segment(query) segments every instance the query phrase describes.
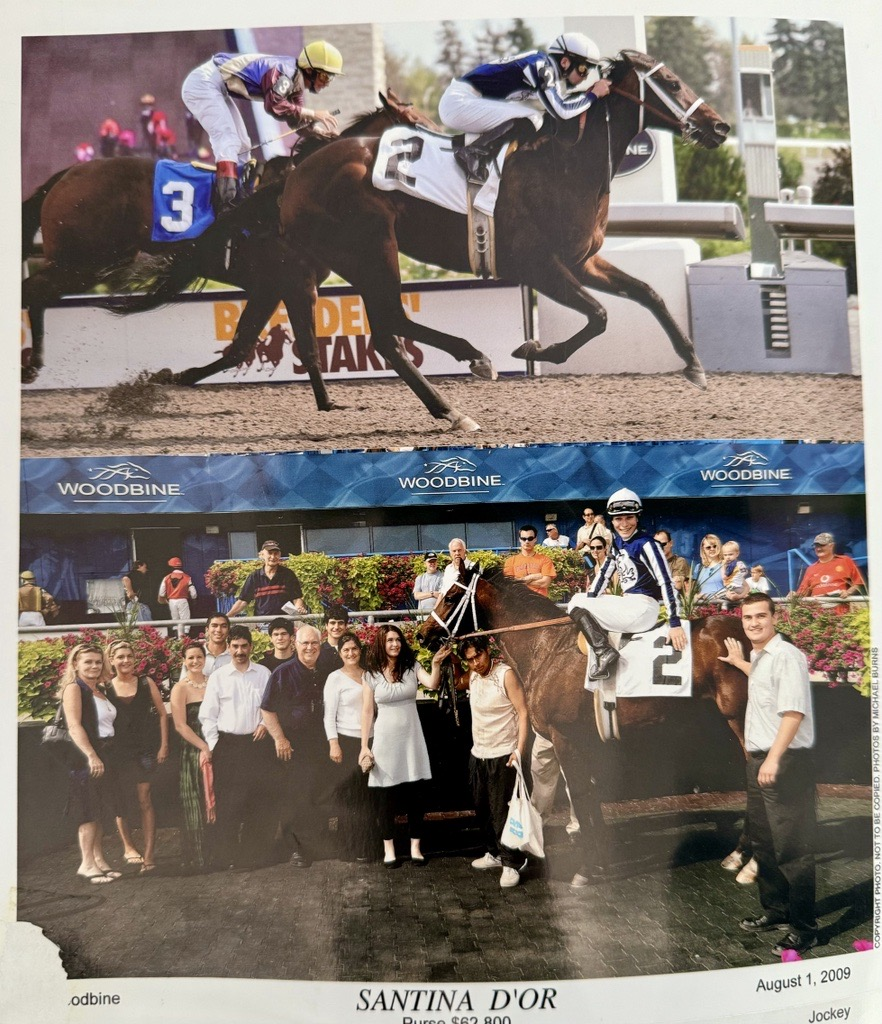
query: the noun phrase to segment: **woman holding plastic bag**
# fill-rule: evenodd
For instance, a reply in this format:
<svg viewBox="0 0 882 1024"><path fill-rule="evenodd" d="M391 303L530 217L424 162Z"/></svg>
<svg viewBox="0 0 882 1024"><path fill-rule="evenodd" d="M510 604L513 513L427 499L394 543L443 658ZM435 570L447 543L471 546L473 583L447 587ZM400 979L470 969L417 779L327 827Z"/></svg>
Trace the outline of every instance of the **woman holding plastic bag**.
<svg viewBox="0 0 882 1024"><path fill-rule="evenodd" d="M473 743L469 763L469 775L478 822L484 834L487 850L483 856L472 862L472 867L479 870L502 868L500 886L507 889L516 886L527 863L521 843L506 833L509 817L509 805L518 780L519 767L528 739L528 714L523 687L513 670L504 662L491 657L487 637L479 636L465 641L461 654L468 665L469 705L471 710Z"/></svg>

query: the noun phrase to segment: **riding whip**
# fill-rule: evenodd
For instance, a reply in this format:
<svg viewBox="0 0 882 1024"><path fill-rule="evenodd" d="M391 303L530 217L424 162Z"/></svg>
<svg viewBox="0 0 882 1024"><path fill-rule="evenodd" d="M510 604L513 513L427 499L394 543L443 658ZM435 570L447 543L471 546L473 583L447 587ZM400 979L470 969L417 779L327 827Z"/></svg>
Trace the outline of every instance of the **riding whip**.
<svg viewBox="0 0 882 1024"><path fill-rule="evenodd" d="M239 152L239 156L249 153L260 147L274 143L283 139L302 130L306 126L301 125L277 136L261 141L249 148ZM330 111L332 116L336 116L341 113L340 108ZM309 123L316 123L314 120Z"/></svg>

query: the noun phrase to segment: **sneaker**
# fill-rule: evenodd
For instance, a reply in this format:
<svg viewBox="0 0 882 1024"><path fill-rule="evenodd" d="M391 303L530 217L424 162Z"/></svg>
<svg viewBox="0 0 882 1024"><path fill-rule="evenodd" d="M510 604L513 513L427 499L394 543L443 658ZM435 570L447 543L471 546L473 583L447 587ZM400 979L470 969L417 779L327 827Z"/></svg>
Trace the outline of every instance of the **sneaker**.
<svg viewBox="0 0 882 1024"><path fill-rule="evenodd" d="M764 914L755 918L746 918L741 921L739 926L743 930L749 932L760 932L785 928L789 925L786 919L768 914Z"/></svg>
<svg viewBox="0 0 882 1024"><path fill-rule="evenodd" d="M745 865L745 856L741 850L735 850L725 857L720 864L723 870L735 872L740 870Z"/></svg>
<svg viewBox="0 0 882 1024"><path fill-rule="evenodd" d="M517 886L520 881L520 874L518 869L504 866L500 880L500 886L503 888L509 888Z"/></svg>
<svg viewBox="0 0 882 1024"><path fill-rule="evenodd" d="M758 870L758 864L755 858L751 858L738 873L736 876L736 882L743 885L752 884L756 881Z"/></svg>
<svg viewBox="0 0 882 1024"><path fill-rule="evenodd" d="M472 861L471 866L476 869L483 870L498 868L502 867L502 863L501 859L487 852L482 857Z"/></svg>

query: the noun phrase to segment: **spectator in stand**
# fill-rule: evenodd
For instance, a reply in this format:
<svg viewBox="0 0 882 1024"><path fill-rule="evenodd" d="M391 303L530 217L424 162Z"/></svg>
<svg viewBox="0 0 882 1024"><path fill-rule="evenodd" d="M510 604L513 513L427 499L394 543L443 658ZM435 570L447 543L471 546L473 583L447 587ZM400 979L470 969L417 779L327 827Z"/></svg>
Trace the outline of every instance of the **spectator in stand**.
<svg viewBox="0 0 882 1024"><path fill-rule="evenodd" d="M335 766L334 804L338 810L339 831L348 859L363 861L375 856L378 845L377 828L366 775L359 766L363 687L362 644L353 632L343 632L338 645L343 666L331 672L324 685L324 725L329 747L329 758ZM371 725L368 740L372 739L373 729Z"/></svg>
<svg viewBox="0 0 882 1024"><path fill-rule="evenodd" d="M130 129L125 129L120 132L117 148L117 156L133 156L135 151L136 141L135 132Z"/></svg>
<svg viewBox="0 0 882 1024"><path fill-rule="evenodd" d="M665 528L655 531L654 538L661 546L668 564L676 591L682 591L685 583L692 580L690 565L684 557L674 553L672 534Z"/></svg>
<svg viewBox="0 0 882 1024"><path fill-rule="evenodd" d="M834 554L835 538L830 532L822 532L815 537L813 544L817 561L809 566L796 592L799 597L848 597L858 593L866 584L858 566L849 556Z"/></svg>
<svg viewBox="0 0 882 1024"><path fill-rule="evenodd" d="M142 560L134 560L130 571L122 577L122 583L124 590L124 605L127 613L134 609L137 621L149 621L152 617L151 610L142 600L144 594L150 592L149 573L147 563Z"/></svg>
<svg viewBox="0 0 882 1024"><path fill-rule="evenodd" d="M733 540L722 544L723 569L722 576L726 602L730 604L740 602L749 592L747 581L749 571L747 566L740 558L740 545Z"/></svg>
<svg viewBox="0 0 882 1024"><path fill-rule="evenodd" d="M591 539L588 546L588 550L590 557L588 568L588 590L593 584L599 575L608 555L609 551L608 545L606 539L599 535ZM610 582L614 587L617 582L617 573L614 573Z"/></svg>
<svg viewBox="0 0 882 1024"><path fill-rule="evenodd" d="M607 542L609 548L613 542L613 534L611 530L606 524L606 519L603 513L597 513L594 517L594 521L593 525L594 529L593 536L602 535Z"/></svg>
<svg viewBox="0 0 882 1024"><path fill-rule="evenodd" d="M198 714L203 735L211 751L216 805L215 862L222 869L229 866L251 868L267 861L267 851L274 826L272 790L267 781L273 778L273 749L262 721L260 704L270 678L269 670L251 661L252 637L246 625L231 626L229 633L230 662L211 672Z"/></svg>
<svg viewBox="0 0 882 1024"><path fill-rule="evenodd" d="M189 600L195 600L197 596L196 589L191 577L184 571L182 562L180 558L174 557L167 562L171 572L165 576L160 585L158 596L159 603L168 604L170 619L181 622L190 618L190 609ZM182 637L189 632L189 627L182 624L176 627L178 636Z"/></svg>
<svg viewBox="0 0 882 1024"><path fill-rule="evenodd" d="M230 630L230 620L226 614L218 612L214 614L207 620L205 630L205 652L206 662L204 671L207 677L216 668L222 667L230 662L231 657L228 645L228 638Z"/></svg>
<svg viewBox="0 0 882 1024"><path fill-rule="evenodd" d="M295 656L294 640L295 628L291 620L283 617L278 617L269 623L268 632L274 650L264 655L259 664L265 667L271 672Z"/></svg>
<svg viewBox="0 0 882 1024"><path fill-rule="evenodd" d="M407 813L410 842L410 861L416 866L424 866L425 858L421 851L422 828L426 801L425 783L432 778L428 752L416 704L416 696L420 684L434 690L440 687L440 664L450 650L442 646L433 658L431 675L421 667L398 626L390 623L379 627L367 652L364 682L359 763L363 770L370 773L368 784L377 798L380 828L384 849L384 866L395 869L401 865L395 853L394 830L396 813L400 808ZM373 748L369 747L371 727L375 730Z"/></svg>
<svg viewBox="0 0 882 1024"><path fill-rule="evenodd" d="M747 580L750 593L757 593L755 592L770 594L773 585L767 576L765 576L763 566L758 564L750 568L750 578Z"/></svg>
<svg viewBox="0 0 882 1024"><path fill-rule="evenodd" d="M112 870L103 853L103 820L115 811L115 788L113 752L114 724L116 709L101 688L110 675L104 651L95 644L78 644L72 648L58 688L63 718L73 743L83 755L82 767L68 771L69 786L65 816L77 826L81 860L76 876L91 885L107 884L121 877L120 872Z"/></svg>
<svg viewBox="0 0 882 1024"><path fill-rule="evenodd" d="M327 606L325 614L325 625L326 637L321 646L319 657L319 665L326 675L330 672L340 668L343 664L339 648L341 636L349 629L349 610L343 606L335 604Z"/></svg>
<svg viewBox="0 0 882 1024"><path fill-rule="evenodd" d="M506 559L503 565L503 571L506 576L519 580L536 593L547 596L550 584L557 574L553 563L547 554L535 551L538 535L536 527L531 524L526 524L519 529L520 552Z"/></svg>
<svg viewBox="0 0 882 1024"><path fill-rule="evenodd" d="M176 143L176 133L164 123L156 124L154 129L155 149L155 156L159 159L177 160Z"/></svg>
<svg viewBox="0 0 882 1024"><path fill-rule="evenodd" d="M700 595L707 599L719 597L724 589L723 578L723 570L722 543L718 535L712 534L706 534L700 542L700 567L697 571L695 582Z"/></svg>
<svg viewBox="0 0 882 1024"><path fill-rule="evenodd" d="M302 597L302 588L299 580L292 570L281 564L281 550L279 544L273 540L267 540L262 544L260 556L264 560L264 566L253 571L246 579L235 602L228 613L231 619L253 601L255 606L254 612L255 616L278 616L286 611L285 605L291 603L297 612L306 613L307 609Z"/></svg>
<svg viewBox="0 0 882 1024"><path fill-rule="evenodd" d="M263 721L274 742L281 776L281 799L280 816L292 867L307 868L326 843L331 810L331 795L334 783L328 761L327 739L324 731L323 704L324 687L329 671L320 664L321 634L312 625L300 625L295 638L295 656L273 672L261 700Z"/></svg>
<svg viewBox="0 0 882 1024"><path fill-rule="evenodd" d="M52 595L37 585L35 575L31 570L26 570L21 573L18 605L19 609L19 626L46 626L46 617L52 619L56 618L60 610L59 606Z"/></svg>
<svg viewBox="0 0 882 1024"><path fill-rule="evenodd" d="M542 546L548 547L569 548L570 544L569 536L561 535L555 523L548 523L545 528L546 532L545 538L542 542Z"/></svg>
<svg viewBox="0 0 882 1024"><path fill-rule="evenodd" d="M443 575L438 567L438 555L434 552L427 552L425 559L426 571L418 576L414 584L413 593L414 598L418 603L418 610L426 615L433 610L442 592L443 580Z"/></svg>
<svg viewBox="0 0 882 1024"><path fill-rule="evenodd" d="M119 139L120 127L117 121L109 117L104 119L99 128L99 153L102 158L111 158L117 155L117 146Z"/></svg>
<svg viewBox="0 0 882 1024"><path fill-rule="evenodd" d="M158 686L150 676L138 676L135 669L135 651L128 640L116 640L109 645L107 651L113 676L106 688L107 696L116 709L114 757L118 780L117 828L124 845L124 858L127 865L139 865L141 875L155 871L156 816L152 801L150 779L158 765L165 761L169 752L168 719ZM136 815L140 818L144 850L143 857L134 845L129 824Z"/></svg>
<svg viewBox="0 0 882 1024"><path fill-rule="evenodd" d="M464 541L460 538L453 538L449 543L448 548L450 561L443 571L441 591L443 595L458 578L462 567L471 568L477 563L470 558Z"/></svg>
<svg viewBox="0 0 882 1024"><path fill-rule="evenodd" d="M206 832L207 796L213 801L213 791L207 792L203 765L211 762L211 752L203 735L198 715L208 681L205 672L205 651L202 645L190 640L183 649L184 674L172 690L170 703L174 726L182 741L179 780L183 817L181 835L182 866L185 871L203 871L209 866L210 858Z"/></svg>

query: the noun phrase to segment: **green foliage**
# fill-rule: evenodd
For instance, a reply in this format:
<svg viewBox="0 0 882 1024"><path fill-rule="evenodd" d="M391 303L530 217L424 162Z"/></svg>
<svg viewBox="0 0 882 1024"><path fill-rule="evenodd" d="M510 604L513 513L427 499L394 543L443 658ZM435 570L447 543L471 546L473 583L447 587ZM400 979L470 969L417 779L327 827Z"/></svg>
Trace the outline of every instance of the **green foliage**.
<svg viewBox="0 0 882 1024"><path fill-rule="evenodd" d="M799 158L788 151L779 151L778 157L779 175L779 188L787 188L794 189L801 183L803 172L803 166Z"/></svg>
<svg viewBox="0 0 882 1024"><path fill-rule="evenodd" d="M658 59L665 61L698 95L713 97L715 89L715 78L710 58L717 42L710 28L699 24L693 17L651 17L646 20L646 36L648 52Z"/></svg>
<svg viewBox="0 0 882 1024"><path fill-rule="evenodd" d="M852 152L850 146L832 150L831 160L823 165L814 188L813 202L820 204L845 205L854 205L852 173ZM848 294L856 294L858 290L856 259L856 248L854 242L818 241L813 244L813 253L818 256L836 262L846 268Z"/></svg>
<svg viewBox="0 0 882 1024"><path fill-rule="evenodd" d="M354 598L357 610L377 610L381 608L379 593L379 587L382 574L384 557L380 555L358 556L347 560L347 578L350 591Z"/></svg>
<svg viewBox="0 0 882 1024"><path fill-rule="evenodd" d="M779 612L778 630L784 635L808 657L810 670L827 673L832 685L850 671L861 671L864 681L855 688L869 696L869 609L864 609L840 615L833 609L824 608L793 597Z"/></svg>
<svg viewBox="0 0 882 1024"><path fill-rule="evenodd" d="M848 126L848 98L843 28L828 21L796 22L779 18L774 24L767 41L773 49L776 99L776 116L780 122L790 118L818 120Z"/></svg>
<svg viewBox="0 0 882 1024"><path fill-rule="evenodd" d="M311 612L320 613L328 604L341 603L348 605L348 597L346 573L340 561L320 552L310 552L290 557L285 564L294 571L302 585L304 602Z"/></svg>
<svg viewBox="0 0 882 1024"><path fill-rule="evenodd" d="M870 697L872 690L871 662L870 653L871 648L870 625L870 614L869 607L865 605L851 612L848 616L854 641L860 648L863 653L863 665L861 669L862 681L854 687L864 696Z"/></svg>
<svg viewBox="0 0 882 1024"><path fill-rule="evenodd" d="M677 179L678 199L684 201L736 201L746 214L747 187L741 158L732 147L722 146L715 150L704 150L675 140L674 153Z"/></svg>

